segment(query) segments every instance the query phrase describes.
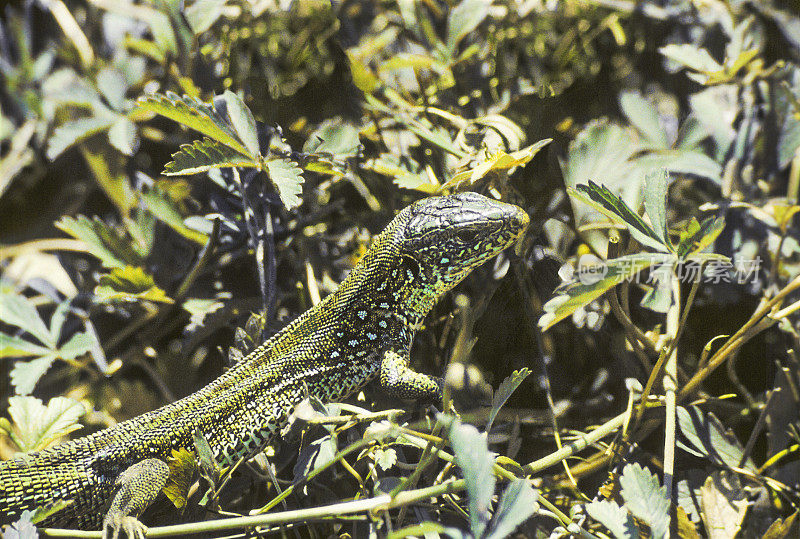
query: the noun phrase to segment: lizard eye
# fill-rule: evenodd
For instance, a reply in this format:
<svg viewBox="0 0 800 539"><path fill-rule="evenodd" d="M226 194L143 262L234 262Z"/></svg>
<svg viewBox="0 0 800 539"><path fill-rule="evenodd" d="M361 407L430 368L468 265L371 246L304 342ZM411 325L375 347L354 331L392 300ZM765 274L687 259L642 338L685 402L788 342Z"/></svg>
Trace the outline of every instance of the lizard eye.
<svg viewBox="0 0 800 539"><path fill-rule="evenodd" d="M478 232L473 229L463 229L456 232L455 235L461 242L468 243L474 243L478 236Z"/></svg>

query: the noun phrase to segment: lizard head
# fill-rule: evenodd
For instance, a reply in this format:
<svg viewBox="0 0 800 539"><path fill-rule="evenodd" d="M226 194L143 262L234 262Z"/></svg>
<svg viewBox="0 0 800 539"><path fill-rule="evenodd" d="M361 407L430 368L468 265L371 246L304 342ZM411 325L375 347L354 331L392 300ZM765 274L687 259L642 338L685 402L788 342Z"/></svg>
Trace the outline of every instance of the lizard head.
<svg viewBox="0 0 800 539"><path fill-rule="evenodd" d="M394 221L398 225L392 232L393 239L399 244L399 276L404 282L405 300L417 312L426 312L441 294L452 288L467 276L472 269L490 259L509 246L520 236L529 221L528 215L520 207L492 200L474 192L465 192L454 195L428 198L420 201L403 210Z"/></svg>

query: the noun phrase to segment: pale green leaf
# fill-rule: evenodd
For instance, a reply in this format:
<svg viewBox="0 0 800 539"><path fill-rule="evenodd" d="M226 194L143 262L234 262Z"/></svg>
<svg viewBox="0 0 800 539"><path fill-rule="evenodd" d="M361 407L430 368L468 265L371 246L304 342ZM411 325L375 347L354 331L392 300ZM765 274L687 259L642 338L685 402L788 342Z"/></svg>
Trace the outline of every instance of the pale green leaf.
<svg viewBox="0 0 800 539"><path fill-rule="evenodd" d="M479 432L474 426L462 423L454 418L449 426L448 435L450 442L453 447L456 464L461 468L464 478L469 501L469 510L471 530L475 537L480 537L488 524L491 500L493 496L496 480L492 470L494 461L493 455L488 449L486 435Z"/></svg>
<svg viewBox="0 0 800 539"><path fill-rule="evenodd" d="M659 479L637 463L625 465L619 480L621 488L621 495L628 510L637 518L649 526L653 538L660 539L667 537L669 530L669 513L670 501L666 495L666 489L660 485Z"/></svg>
<svg viewBox="0 0 800 539"><path fill-rule="evenodd" d="M114 68L107 67L100 70L96 77L96 84L98 89L111 107L118 111L122 111L125 104L125 97L127 90L127 84L123 73Z"/></svg>
<svg viewBox="0 0 800 539"><path fill-rule="evenodd" d="M535 513L540 508L537 499L538 495L526 479L515 479L504 491L484 539L503 539L511 536L516 528Z"/></svg>
<svg viewBox="0 0 800 539"><path fill-rule="evenodd" d="M132 156L138 148L139 142L136 124L124 116L120 116L111 126L108 133L109 143L125 155Z"/></svg>
<svg viewBox="0 0 800 539"><path fill-rule="evenodd" d="M266 162L269 178L278 191L281 200L288 209L292 209L301 203L302 185L304 181L301 170L296 163L288 159L275 159Z"/></svg>
<svg viewBox="0 0 800 539"><path fill-rule="evenodd" d="M391 468L397 462L397 455L395 449L391 448L381 449L380 448L373 451L372 456L376 464L380 469L385 471Z"/></svg>
<svg viewBox="0 0 800 539"><path fill-rule="evenodd" d="M4 323L18 327L29 333L41 342L51 348L55 347L58 335L53 335L40 317L36 308L27 298L21 295L13 293L0 294L0 320Z"/></svg>
<svg viewBox="0 0 800 539"><path fill-rule="evenodd" d="M115 116L104 116L95 116L68 121L62 124L54 130L53 134L49 137L46 155L48 159L53 160L71 146L95 134L106 130L110 128L116 120Z"/></svg>
<svg viewBox="0 0 800 539"><path fill-rule="evenodd" d="M58 348L58 356L62 358L71 360L91 351L94 346L95 342L94 338L87 333L75 333L68 341Z"/></svg>
<svg viewBox="0 0 800 539"><path fill-rule="evenodd" d="M144 257L134 249L133 243L126 238L121 237L118 233L97 217L90 220L84 216L80 215L76 218L65 216L55 223L55 226L73 237L86 243L89 253L100 259L103 265L108 268L121 267L128 265L139 265L144 263Z"/></svg>
<svg viewBox="0 0 800 539"><path fill-rule="evenodd" d="M219 18L222 14L228 0L198 0L184 10L184 14L194 34L199 34L208 30Z"/></svg>
<svg viewBox="0 0 800 539"><path fill-rule="evenodd" d="M667 228L666 217L667 192L669 184L669 174L666 169L661 169L650 174L646 177L644 202L646 214L650 219L652 227L661 241L665 246L672 247Z"/></svg>
<svg viewBox="0 0 800 539"><path fill-rule="evenodd" d="M141 198L148 210L160 220L184 237L201 245L206 243L208 239L207 235L186 226L182 217L175 205L167 195L155 189L140 192Z"/></svg>
<svg viewBox="0 0 800 539"><path fill-rule="evenodd" d="M659 48L659 52L666 57L680 64L693 70L707 74L717 72L723 69L723 66L713 59L706 49L697 47L689 44L672 44Z"/></svg>
<svg viewBox="0 0 800 539"><path fill-rule="evenodd" d="M468 34L477 28L486 17L488 15L492 0L462 0L458 5L452 8L448 16L447 47L451 54L454 53L459 42Z"/></svg>
<svg viewBox="0 0 800 539"><path fill-rule="evenodd" d="M213 168L236 167L259 167L259 162L234 150L229 147L208 138L201 139L189 144L181 145L180 150L172 155L173 160L165 166L164 174L170 176L195 174L208 171Z"/></svg>
<svg viewBox="0 0 800 539"><path fill-rule="evenodd" d="M511 395L517 388L527 377L531 373L527 367L514 371L511 375L505 378L493 395L492 403L486 427L486 432L489 432L496 416L499 411Z"/></svg>
<svg viewBox="0 0 800 539"><path fill-rule="evenodd" d="M585 506L587 514L607 528L616 539L638 539L640 536L639 530L632 516L624 509L612 501L604 500L600 501L593 501Z"/></svg>
<svg viewBox="0 0 800 539"><path fill-rule="evenodd" d="M657 148L664 149L669 148L669 142L666 133L660 123L657 109L646 99L635 92L628 91L622 93L619 99L621 108L629 120L650 143Z"/></svg>
<svg viewBox="0 0 800 539"><path fill-rule="evenodd" d="M0 358L9 357L16 357L39 356L47 354L52 351L50 348L36 344L32 342L16 336L0 333Z"/></svg>
<svg viewBox="0 0 800 539"><path fill-rule="evenodd" d="M744 451L740 442L732 432L731 434L713 413L704 411L695 405L686 407L678 407L677 414L678 425L682 437L678 442L679 447L696 456L709 459L713 463L733 468L743 467L751 471L756 471L754 463L749 457L740 465Z"/></svg>
<svg viewBox="0 0 800 539"><path fill-rule="evenodd" d="M43 449L56 439L82 427L77 422L86 411L83 405L76 400L64 397L56 397L50 400L46 407L38 398L26 396L16 396L9 398L8 412L14 423L14 431L12 438L19 447L21 451L26 452Z"/></svg>
<svg viewBox="0 0 800 539"><path fill-rule="evenodd" d="M227 106L227 111L235 131L240 139L249 151L251 156L256 156L260 154L258 135L256 128L255 120L250 110L239 96L227 89L223 95Z"/></svg>
<svg viewBox="0 0 800 539"><path fill-rule="evenodd" d="M15 387L15 393L22 395L27 395L32 392L36 384L40 379L49 369L57 357L56 352L50 352L37 358L26 361L16 361L10 372L11 385Z"/></svg>

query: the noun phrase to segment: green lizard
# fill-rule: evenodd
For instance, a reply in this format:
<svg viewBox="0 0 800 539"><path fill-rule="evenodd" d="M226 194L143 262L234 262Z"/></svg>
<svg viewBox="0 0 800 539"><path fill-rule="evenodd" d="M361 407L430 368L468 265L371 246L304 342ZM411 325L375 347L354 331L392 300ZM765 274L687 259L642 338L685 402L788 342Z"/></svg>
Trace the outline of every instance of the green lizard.
<svg viewBox="0 0 800 539"><path fill-rule="evenodd" d="M376 377L387 391L404 398L435 398L441 394L441 381L408 368L412 337L438 298L462 280L471 270L505 249L519 237L529 221L527 214L516 206L496 202L474 192L421 200L400 212L374 241L366 253L336 291L295 320L206 387L178 401L86 437L0 463L0 524L14 522L23 512L60 498L71 503L40 524L95 529L101 525L105 536L123 531L130 537L143 537L147 530L137 518L151 504L166 483L170 471L165 461L173 449L194 447L193 434L198 429L208 441L217 461L224 467L256 454L282 429L295 406L310 394L326 402L348 396Z"/></svg>

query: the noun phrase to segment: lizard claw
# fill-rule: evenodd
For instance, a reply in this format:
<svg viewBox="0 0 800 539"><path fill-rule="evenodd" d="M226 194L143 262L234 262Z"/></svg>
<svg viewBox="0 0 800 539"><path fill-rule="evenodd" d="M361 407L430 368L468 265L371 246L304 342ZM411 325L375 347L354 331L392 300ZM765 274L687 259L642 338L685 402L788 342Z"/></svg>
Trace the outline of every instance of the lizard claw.
<svg viewBox="0 0 800 539"><path fill-rule="evenodd" d="M103 524L103 539L119 539L120 529L128 539L145 539L148 528L135 517L118 513L113 514L109 513L106 517Z"/></svg>

